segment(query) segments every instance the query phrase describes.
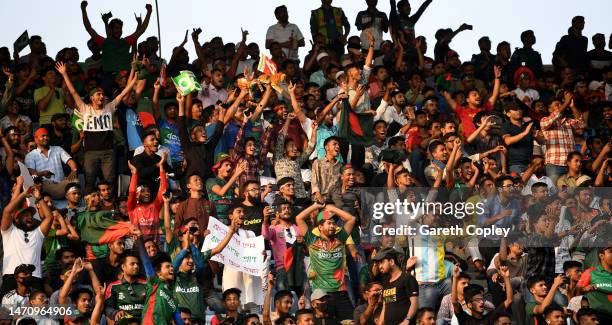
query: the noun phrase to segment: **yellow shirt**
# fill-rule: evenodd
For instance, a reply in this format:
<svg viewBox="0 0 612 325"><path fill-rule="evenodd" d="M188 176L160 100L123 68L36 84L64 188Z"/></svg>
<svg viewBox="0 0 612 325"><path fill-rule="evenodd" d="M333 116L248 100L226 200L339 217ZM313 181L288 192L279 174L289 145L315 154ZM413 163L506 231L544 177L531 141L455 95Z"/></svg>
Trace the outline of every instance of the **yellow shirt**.
<svg viewBox="0 0 612 325"><path fill-rule="evenodd" d="M55 95L52 95L51 99L48 105L45 110L40 110L40 114L39 123L41 125L46 124L50 124L52 116L59 113L66 113L65 106L64 107L65 97L64 90L61 88L55 88ZM35 105L44 98L46 97L50 90L50 88L43 86L44 87L38 88L34 91L34 99Z"/></svg>

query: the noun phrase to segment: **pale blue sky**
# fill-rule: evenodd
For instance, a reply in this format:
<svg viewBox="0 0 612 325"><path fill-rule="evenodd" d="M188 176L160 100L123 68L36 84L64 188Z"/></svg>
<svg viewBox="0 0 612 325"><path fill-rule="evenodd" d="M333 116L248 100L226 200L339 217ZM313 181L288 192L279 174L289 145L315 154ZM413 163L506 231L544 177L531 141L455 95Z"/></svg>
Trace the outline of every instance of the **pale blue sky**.
<svg viewBox="0 0 612 325"><path fill-rule="evenodd" d="M513 49L520 46L520 32L527 29L534 29L537 39L536 50L540 51L545 64L550 63L551 54L557 41L566 33L572 17L576 15L585 15L586 23L584 33L589 39L589 50L592 46L590 39L593 34L600 32L606 34L606 41L612 31L610 16L612 9L612 0L512 0L508 1L490 0L434 0L416 26L417 35L425 35L429 43L428 55L432 56L435 30L444 27L456 28L464 21L474 26L473 31L465 31L456 37L451 47L459 52L461 60L469 60L472 54L478 52L477 39L487 34L493 43L493 52L497 43L503 40L509 41ZM240 40L240 27L250 31L249 40L263 45L267 28L276 22L273 13L275 7L283 3L288 7L290 22L297 24L304 35L308 47L310 38L309 23L310 11L320 6L319 0L230 0L222 1L200 0L159 0L163 56L169 58L170 49L179 44L184 36L185 30L200 26L203 30L199 41L204 42L214 36L222 36L225 42L236 42ZM88 36L82 25L79 0L40 0L18 1L1 0L0 9L0 46L8 46L11 50L14 41L26 28L30 35L41 35L50 55L54 56L62 47L75 46L80 50L81 60L90 55L86 47ZM146 1L134 0L90 0L88 11L93 26L100 34L104 33L100 13L110 11L124 22L124 36L135 30L134 12L141 13L144 17ZM332 4L343 8L352 26L351 35L359 35L353 23L358 12L366 8L365 0L334 0ZM157 35L157 26L154 7L151 23L143 36ZM379 10L389 13L389 0L380 0L378 6ZM191 59L196 58L190 38L187 47ZM414 13L423 1L415 0L411 2ZM303 47L300 51L301 58L308 52ZM20 55L30 52L26 47Z"/></svg>

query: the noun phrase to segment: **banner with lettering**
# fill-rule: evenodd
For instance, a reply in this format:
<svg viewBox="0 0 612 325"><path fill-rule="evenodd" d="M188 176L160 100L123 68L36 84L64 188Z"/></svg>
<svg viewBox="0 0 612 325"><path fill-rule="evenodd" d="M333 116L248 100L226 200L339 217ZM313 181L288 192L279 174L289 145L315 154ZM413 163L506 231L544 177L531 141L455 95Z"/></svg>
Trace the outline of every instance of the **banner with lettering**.
<svg viewBox="0 0 612 325"><path fill-rule="evenodd" d="M216 261L241 272L255 276L261 276L264 268L264 257L262 253L265 249L264 244L264 240L262 236L248 238L244 235L234 234L231 240L222 252L212 257L211 260ZM213 217L209 217L208 229L210 233L205 239L202 249L203 252L217 246L225 237L228 231L228 227Z"/></svg>

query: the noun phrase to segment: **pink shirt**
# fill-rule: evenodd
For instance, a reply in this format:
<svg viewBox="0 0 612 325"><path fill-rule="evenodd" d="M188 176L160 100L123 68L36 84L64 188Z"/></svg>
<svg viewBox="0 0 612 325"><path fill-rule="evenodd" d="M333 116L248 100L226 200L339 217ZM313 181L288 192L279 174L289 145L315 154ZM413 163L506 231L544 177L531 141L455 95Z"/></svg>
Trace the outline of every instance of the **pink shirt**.
<svg viewBox="0 0 612 325"><path fill-rule="evenodd" d="M284 268L284 258L285 252L287 248L287 243L291 244L294 242L297 235L299 233L296 225L291 225L290 229L282 225L270 226L266 227L266 225L262 223L262 236L267 240L271 242L275 263L275 269L278 270Z"/></svg>

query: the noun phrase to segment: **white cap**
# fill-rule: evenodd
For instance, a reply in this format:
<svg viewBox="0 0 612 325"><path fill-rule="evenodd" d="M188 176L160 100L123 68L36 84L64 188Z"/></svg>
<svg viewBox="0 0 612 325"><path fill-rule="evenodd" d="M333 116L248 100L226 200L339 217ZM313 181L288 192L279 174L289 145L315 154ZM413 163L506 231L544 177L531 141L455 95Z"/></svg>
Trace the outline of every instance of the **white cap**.
<svg viewBox="0 0 612 325"><path fill-rule="evenodd" d="M330 56L327 54L329 53L324 52L319 54L318 54L316 58L317 61L320 61L322 58Z"/></svg>
<svg viewBox="0 0 612 325"><path fill-rule="evenodd" d="M335 76L335 78L336 80L340 78L341 76L345 74L345 72L341 70L337 72Z"/></svg>
<svg viewBox="0 0 612 325"><path fill-rule="evenodd" d="M592 91L598 90L603 84L603 82L595 80L594 80L590 82L588 88Z"/></svg>

